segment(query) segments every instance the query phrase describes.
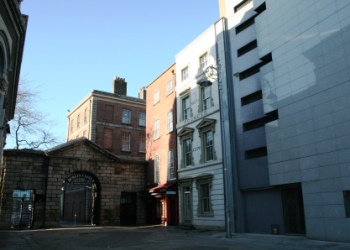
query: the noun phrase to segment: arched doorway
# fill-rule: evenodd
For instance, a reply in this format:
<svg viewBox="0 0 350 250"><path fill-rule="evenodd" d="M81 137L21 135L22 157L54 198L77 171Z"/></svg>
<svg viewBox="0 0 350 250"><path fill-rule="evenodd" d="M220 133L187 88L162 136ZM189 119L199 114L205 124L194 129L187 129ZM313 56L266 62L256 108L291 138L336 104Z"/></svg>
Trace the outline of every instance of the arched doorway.
<svg viewBox="0 0 350 250"><path fill-rule="evenodd" d="M62 187L61 200L61 221L68 223L70 222L75 224L73 225L94 225L98 224L99 218L99 196L100 188L98 180L95 176L89 173L85 172L75 172L63 181Z"/></svg>

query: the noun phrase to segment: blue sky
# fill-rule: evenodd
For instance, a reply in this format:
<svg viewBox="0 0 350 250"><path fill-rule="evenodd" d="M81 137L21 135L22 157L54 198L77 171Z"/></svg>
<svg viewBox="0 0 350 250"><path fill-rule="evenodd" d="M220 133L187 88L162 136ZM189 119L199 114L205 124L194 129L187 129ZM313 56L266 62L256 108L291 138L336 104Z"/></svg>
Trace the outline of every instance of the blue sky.
<svg viewBox="0 0 350 250"><path fill-rule="evenodd" d="M29 82L32 88L41 88L41 97L45 100L37 104L40 111L49 114L49 119L54 121L58 124L51 130L62 142L66 141L67 121L67 111L75 106L93 90L111 91L112 81L115 75L124 78L128 83L128 95L136 98L141 87L146 86L150 83L174 62L176 54L180 51L219 19L218 0L85 0L24 0L21 7L21 12L29 16L28 26L21 72L21 78Z"/></svg>

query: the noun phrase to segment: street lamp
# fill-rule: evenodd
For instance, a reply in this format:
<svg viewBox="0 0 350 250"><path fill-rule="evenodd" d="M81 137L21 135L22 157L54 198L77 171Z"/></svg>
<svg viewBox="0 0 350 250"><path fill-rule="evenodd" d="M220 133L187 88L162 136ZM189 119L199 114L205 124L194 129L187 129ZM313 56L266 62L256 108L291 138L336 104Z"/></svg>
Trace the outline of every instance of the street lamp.
<svg viewBox="0 0 350 250"><path fill-rule="evenodd" d="M220 85L219 79L219 75L218 74L220 70L220 66L219 64L217 68L211 65L212 66L208 66L203 72L203 78L198 81L197 84L202 87L207 87L212 85L212 81L209 80L207 76L208 76L211 78L217 79ZM220 96L219 97L220 99Z"/></svg>
<svg viewBox="0 0 350 250"><path fill-rule="evenodd" d="M216 67L212 66L208 66L203 72L203 77L196 83L202 87L207 87L212 85L212 81L207 78L216 79L218 83L219 95L219 108L221 124L221 141L222 145L223 165L224 190L225 204L225 214L226 234L226 238L232 238L232 223L230 213L231 209L232 209L230 200L229 199L229 191L234 191L229 189L229 185L232 180L231 176L232 171L227 165L227 160L226 151L224 147L226 147L226 139L224 135L224 128L225 130L223 114L221 110L223 106L222 101L222 85L220 77L219 78L220 72L220 64Z"/></svg>

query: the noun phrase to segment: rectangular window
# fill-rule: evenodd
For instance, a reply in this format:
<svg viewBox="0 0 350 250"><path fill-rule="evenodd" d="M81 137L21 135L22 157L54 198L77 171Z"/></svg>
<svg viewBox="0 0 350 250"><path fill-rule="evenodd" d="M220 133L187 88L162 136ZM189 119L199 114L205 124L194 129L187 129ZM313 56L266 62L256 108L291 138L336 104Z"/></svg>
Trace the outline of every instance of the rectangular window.
<svg viewBox="0 0 350 250"><path fill-rule="evenodd" d="M147 151L145 149L145 136L144 134L140 134L139 141L139 152L143 152Z"/></svg>
<svg viewBox="0 0 350 250"><path fill-rule="evenodd" d="M242 1L234 7L234 11L235 13L241 9L253 0L244 0Z"/></svg>
<svg viewBox="0 0 350 250"><path fill-rule="evenodd" d="M241 105L243 106L254 102L262 99L262 92L260 89L259 91L255 92L241 98Z"/></svg>
<svg viewBox="0 0 350 250"><path fill-rule="evenodd" d="M343 195L345 210L345 214L348 219L350 216L350 191L348 190L344 191L343 190Z"/></svg>
<svg viewBox="0 0 350 250"><path fill-rule="evenodd" d="M74 119L72 119L71 122L71 132L73 132L74 126Z"/></svg>
<svg viewBox="0 0 350 250"><path fill-rule="evenodd" d="M267 147L260 147L262 148L257 148L245 151L245 158L246 160L255 158L262 157L267 155Z"/></svg>
<svg viewBox="0 0 350 250"><path fill-rule="evenodd" d="M204 132L204 138L205 156L205 161L209 161L214 159L213 146L213 132L211 131L206 131L208 132Z"/></svg>
<svg viewBox="0 0 350 250"><path fill-rule="evenodd" d="M235 28L236 32L236 34L240 33L241 32L249 27L255 23L255 16L253 16L242 23Z"/></svg>
<svg viewBox="0 0 350 250"><path fill-rule="evenodd" d="M154 134L153 139L158 139L160 136L160 131L159 131L160 129L159 124L159 120L156 120L154 123Z"/></svg>
<svg viewBox="0 0 350 250"><path fill-rule="evenodd" d="M113 139L112 141L113 137L113 130L109 128L104 128L103 133L103 147L106 149L112 149Z"/></svg>
<svg viewBox="0 0 350 250"><path fill-rule="evenodd" d="M124 132L123 135L122 150L125 151L130 151L130 147L131 137L130 133Z"/></svg>
<svg viewBox="0 0 350 250"><path fill-rule="evenodd" d="M202 88L201 89L201 93L202 107L202 111L209 109L211 106L211 99L210 86Z"/></svg>
<svg viewBox="0 0 350 250"><path fill-rule="evenodd" d="M154 161L154 181L155 183L159 183L159 157L160 156L156 155Z"/></svg>
<svg viewBox="0 0 350 250"><path fill-rule="evenodd" d="M200 202L200 210L201 214L211 213L210 199L210 190L209 183L202 183L204 184L199 184L199 188L200 198L199 196Z"/></svg>
<svg viewBox="0 0 350 250"><path fill-rule="evenodd" d="M169 179L174 179L175 177L174 160L173 152L174 151L170 150L168 152L168 173Z"/></svg>
<svg viewBox="0 0 350 250"><path fill-rule="evenodd" d="M190 96L187 96L182 99L182 119L185 120L190 118Z"/></svg>
<svg viewBox="0 0 350 250"><path fill-rule="evenodd" d="M80 113L77 117L77 128L80 128Z"/></svg>
<svg viewBox="0 0 350 250"><path fill-rule="evenodd" d="M153 101L154 104L158 103L160 99L159 94L159 90L156 90L154 93L154 103Z"/></svg>
<svg viewBox="0 0 350 250"><path fill-rule="evenodd" d="M253 41L245 45L239 49L237 51L237 56L239 57L243 55L256 48L257 48L257 40L253 40Z"/></svg>
<svg viewBox="0 0 350 250"><path fill-rule="evenodd" d="M107 121L113 121L114 119L113 120L114 112L114 106L110 105L106 105L105 107L104 114L104 119Z"/></svg>
<svg viewBox="0 0 350 250"><path fill-rule="evenodd" d="M84 113L84 124L88 123L87 122L87 108L85 108Z"/></svg>
<svg viewBox="0 0 350 250"><path fill-rule="evenodd" d="M126 124L130 124L131 122L131 111L129 110L123 109L122 112L122 123Z"/></svg>
<svg viewBox="0 0 350 250"><path fill-rule="evenodd" d="M259 72L261 67L271 62L272 60L272 55L273 54L269 53L264 56L260 58L260 60L261 62L239 73L239 79L242 80L243 80Z"/></svg>
<svg viewBox="0 0 350 250"><path fill-rule="evenodd" d="M278 119L279 118L278 114L278 110L275 110L268 113L263 117L250 121L243 124L243 130L244 132L255 129L261 127L265 126L265 124Z"/></svg>
<svg viewBox="0 0 350 250"><path fill-rule="evenodd" d="M173 92L172 81L173 80L169 80L166 84L166 95L168 95Z"/></svg>
<svg viewBox="0 0 350 250"><path fill-rule="evenodd" d="M190 138L188 139L183 140L183 147L184 163L184 167L192 165L192 141Z"/></svg>
<svg viewBox="0 0 350 250"><path fill-rule="evenodd" d="M208 57L207 53L204 53L201 57L200 55L199 61L200 67L201 69L205 69L207 67L208 63Z"/></svg>
<svg viewBox="0 0 350 250"><path fill-rule="evenodd" d="M214 216L214 213L212 208L211 199L211 188L213 175L207 174L209 175L203 175L200 177L196 178L196 185L198 192L198 206L197 210L198 212L198 216L209 217Z"/></svg>
<svg viewBox="0 0 350 250"><path fill-rule="evenodd" d="M186 67L182 69L181 72L181 80L184 81L187 79L188 79L188 67Z"/></svg>
<svg viewBox="0 0 350 250"><path fill-rule="evenodd" d="M173 130L173 112L171 111L167 113L167 132L172 132Z"/></svg>
<svg viewBox="0 0 350 250"><path fill-rule="evenodd" d="M141 126L145 126L146 124L146 113L144 112L140 112L139 115L139 125Z"/></svg>

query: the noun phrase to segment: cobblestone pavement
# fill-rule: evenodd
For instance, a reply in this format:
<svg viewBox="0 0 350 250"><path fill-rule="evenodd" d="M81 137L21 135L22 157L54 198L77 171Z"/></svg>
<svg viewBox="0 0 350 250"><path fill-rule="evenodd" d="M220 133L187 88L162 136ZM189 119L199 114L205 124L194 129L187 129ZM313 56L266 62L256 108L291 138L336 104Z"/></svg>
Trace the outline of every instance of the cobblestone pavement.
<svg viewBox="0 0 350 250"><path fill-rule="evenodd" d="M318 249L350 250L350 243L341 243L311 240L304 237L298 236L265 235L257 234L236 234L230 239L225 238L225 232L218 232L198 230L191 230L174 227L168 227L156 226L154 227L84 227L20 231L0 231L0 249L9 249L13 250L26 249L54 250L107 249L150 249L154 250L163 249L181 249L222 250L226 249L243 250L283 249L284 250Z"/></svg>

